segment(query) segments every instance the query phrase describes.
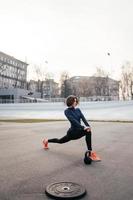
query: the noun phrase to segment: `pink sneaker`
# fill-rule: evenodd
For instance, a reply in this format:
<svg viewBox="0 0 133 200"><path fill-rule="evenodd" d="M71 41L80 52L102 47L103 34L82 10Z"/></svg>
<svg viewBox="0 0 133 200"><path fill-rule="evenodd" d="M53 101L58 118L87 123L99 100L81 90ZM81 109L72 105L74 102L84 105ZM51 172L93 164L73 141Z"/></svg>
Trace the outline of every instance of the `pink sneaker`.
<svg viewBox="0 0 133 200"><path fill-rule="evenodd" d="M43 147L45 150L49 149L48 144L48 139L44 139L43 142Z"/></svg>

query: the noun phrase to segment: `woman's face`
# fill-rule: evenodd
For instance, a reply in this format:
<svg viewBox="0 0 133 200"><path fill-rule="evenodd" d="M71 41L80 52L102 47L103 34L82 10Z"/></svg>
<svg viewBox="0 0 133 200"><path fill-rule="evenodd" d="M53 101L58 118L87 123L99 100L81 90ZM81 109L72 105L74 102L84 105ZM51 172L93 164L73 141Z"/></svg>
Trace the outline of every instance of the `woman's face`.
<svg viewBox="0 0 133 200"><path fill-rule="evenodd" d="M76 97L72 106L75 107L76 107L78 103Z"/></svg>

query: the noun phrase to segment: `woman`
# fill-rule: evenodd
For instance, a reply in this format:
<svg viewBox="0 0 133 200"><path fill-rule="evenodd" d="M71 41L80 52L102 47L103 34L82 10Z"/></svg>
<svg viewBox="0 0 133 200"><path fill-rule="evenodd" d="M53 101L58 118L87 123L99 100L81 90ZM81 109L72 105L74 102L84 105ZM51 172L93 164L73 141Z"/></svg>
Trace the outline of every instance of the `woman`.
<svg viewBox="0 0 133 200"><path fill-rule="evenodd" d="M76 96L72 95L69 95L66 100L66 104L68 107L64 112L67 118L70 122L71 126L68 130L66 135L63 137L59 139L58 138L48 139L49 140L45 139L43 141L44 149L48 149L48 143L57 143L62 144L68 142L72 140L75 140L80 138L84 136L86 141L88 151L87 153L88 157L89 157L93 160L97 161L99 160L97 156L96 157L96 153L92 152L91 135L91 128L88 122L87 121L79 108L76 108L76 107L78 104L78 99ZM86 126L81 125L81 118L85 125Z"/></svg>

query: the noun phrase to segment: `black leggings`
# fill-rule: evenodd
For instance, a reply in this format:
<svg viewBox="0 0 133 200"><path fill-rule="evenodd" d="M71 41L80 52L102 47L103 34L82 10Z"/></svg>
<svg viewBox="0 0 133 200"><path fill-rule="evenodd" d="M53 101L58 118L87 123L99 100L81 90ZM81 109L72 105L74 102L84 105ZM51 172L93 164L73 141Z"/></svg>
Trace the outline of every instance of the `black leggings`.
<svg viewBox="0 0 133 200"><path fill-rule="evenodd" d="M87 146L88 150L92 150L91 137L91 132L92 131L88 132L84 130L81 130L78 129L74 130L68 130L67 134L63 137L59 139L57 138L49 139L48 142L51 143L57 143L62 144L68 142L72 140L75 140L80 138L84 136L85 136Z"/></svg>

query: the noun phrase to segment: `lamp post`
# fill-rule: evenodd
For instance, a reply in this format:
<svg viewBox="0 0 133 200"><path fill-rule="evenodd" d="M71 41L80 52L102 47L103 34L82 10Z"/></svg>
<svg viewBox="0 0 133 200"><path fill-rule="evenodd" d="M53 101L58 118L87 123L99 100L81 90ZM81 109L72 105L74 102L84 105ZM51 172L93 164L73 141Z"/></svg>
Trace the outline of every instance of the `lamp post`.
<svg viewBox="0 0 133 200"><path fill-rule="evenodd" d="M107 86L108 84L107 88L108 92L107 90L108 97L108 101L110 97L110 93L109 80L108 82L109 78L108 80L109 77L107 75ZM110 71L109 74L112 73L111 65L112 65L112 63L109 67L110 68L109 71ZM107 55L109 58L111 56L110 52L108 52ZM109 65L111 63L110 59L109 61Z"/></svg>
<svg viewBox="0 0 133 200"><path fill-rule="evenodd" d="M109 67L109 74L111 71L111 66L112 68L111 64L112 66L111 61L111 56L110 52L107 52L108 59L109 61L109 65L108 63Z"/></svg>

